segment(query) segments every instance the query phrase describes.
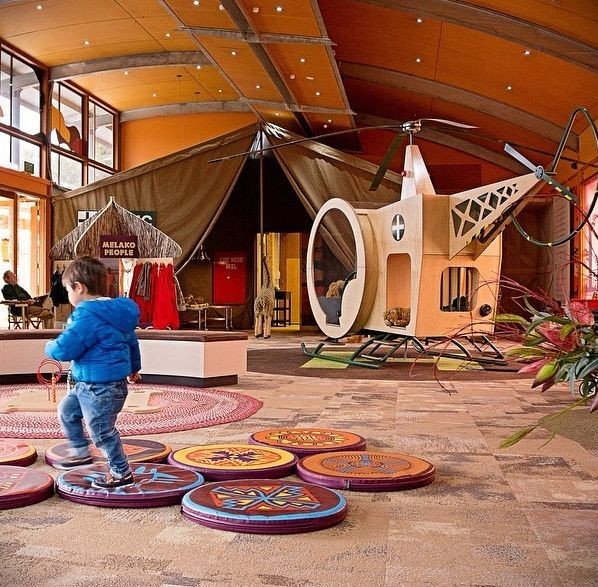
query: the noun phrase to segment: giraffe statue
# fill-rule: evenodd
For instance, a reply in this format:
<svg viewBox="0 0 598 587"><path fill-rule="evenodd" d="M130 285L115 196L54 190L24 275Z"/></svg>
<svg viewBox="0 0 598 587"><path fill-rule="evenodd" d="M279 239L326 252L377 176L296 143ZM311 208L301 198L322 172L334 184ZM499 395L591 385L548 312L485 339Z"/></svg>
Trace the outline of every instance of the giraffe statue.
<svg viewBox="0 0 598 587"><path fill-rule="evenodd" d="M274 311L275 301L275 292L272 283L267 258L265 255L262 260L263 273L262 276L262 286L254 301L255 327L255 337L259 337L263 335L264 338L269 338L271 333L271 324Z"/></svg>

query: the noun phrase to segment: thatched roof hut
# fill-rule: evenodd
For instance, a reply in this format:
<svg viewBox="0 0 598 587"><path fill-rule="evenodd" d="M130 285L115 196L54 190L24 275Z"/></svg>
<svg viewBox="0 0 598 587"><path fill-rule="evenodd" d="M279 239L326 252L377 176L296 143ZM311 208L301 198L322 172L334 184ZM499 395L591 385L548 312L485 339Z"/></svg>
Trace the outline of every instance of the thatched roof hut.
<svg viewBox="0 0 598 587"><path fill-rule="evenodd" d="M182 254L182 249L174 240L141 218L119 205L111 198L108 204L95 215L89 218L80 224L59 241L50 251L49 255L51 260L71 260L82 255L100 256L100 235L133 235L137 237L138 257L143 258L176 258Z"/></svg>

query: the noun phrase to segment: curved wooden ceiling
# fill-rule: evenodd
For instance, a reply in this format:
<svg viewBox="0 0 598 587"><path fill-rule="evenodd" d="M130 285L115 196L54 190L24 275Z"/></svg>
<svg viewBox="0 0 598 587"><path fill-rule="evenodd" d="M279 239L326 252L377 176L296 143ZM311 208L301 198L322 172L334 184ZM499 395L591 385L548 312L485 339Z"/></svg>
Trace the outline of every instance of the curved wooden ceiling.
<svg viewBox="0 0 598 587"><path fill-rule="evenodd" d="M507 168L499 138L548 152L554 150L571 110L581 105L598 117L598 5L595 0L474 0L467 3L451 0L221 0L96 0L7 0L0 3L0 38L49 67L52 80L69 79L120 111L122 121L192 112L250 111L263 120L313 136L360 126L425 118L445 118L480 127L475 133L454 132L450 127L428 128L422 138L448 145ZM576 124L567 146L576 151L578 134L589 125L581 118Z"/></svg>

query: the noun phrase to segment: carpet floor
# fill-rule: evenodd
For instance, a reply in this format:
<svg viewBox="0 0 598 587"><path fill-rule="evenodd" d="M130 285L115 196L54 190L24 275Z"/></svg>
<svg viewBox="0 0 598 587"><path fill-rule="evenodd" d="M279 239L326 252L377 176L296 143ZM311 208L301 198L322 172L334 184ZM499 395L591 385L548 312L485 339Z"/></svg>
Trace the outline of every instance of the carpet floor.
<svg viewBox="0 0 598 587"><path fill-rule="evenodd" d="M596 416L585 409L575 412L576 439L559 433L546 445L550 432L542 427L508 450L498 448L503 438L567 404L571 399L564 385L543 394L530 388L529 380L513 377L499 381L492 372L478 371L473 379L449 381L444 391L432 378L420 381L407 378L374 379L370 370L350 368L339 370L300 369L302 375L251 371L241 376L238 385L225 389L255 397L264 406L248 418L209 427L153 435L149 437L177 449L199 444L246 441L253 432L273 427L325 427L351 431L366 438L370 450L404 452L427 460L436 466L435 482L415 490L372 493L344 490L349 512L344 522L325 530L295 535L256 535L210 529L184 519L178 506L143 509L110 509L71 503L56 496L31 506L0 512L1 587L165 587L169 586L280 587L420 587L429 586L556 587L595 587L598 577L598 460ZM275 333L271 340L250 340L250 352L297 347L297 338ZM39 459L31 467L56 477L59 473ZM56 440L32 439L40 455ZM354 373L354 379L332 377L332 372Z"/></svg>

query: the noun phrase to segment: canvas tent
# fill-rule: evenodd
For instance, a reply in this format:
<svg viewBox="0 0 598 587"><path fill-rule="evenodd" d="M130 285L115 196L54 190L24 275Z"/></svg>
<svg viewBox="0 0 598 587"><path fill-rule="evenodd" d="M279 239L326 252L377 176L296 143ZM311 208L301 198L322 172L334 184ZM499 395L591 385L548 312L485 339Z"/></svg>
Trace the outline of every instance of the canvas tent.
<svg viewBox="0 0 598 587"><path fill-rule="evenodd" d="M155 211L158 228L177 242L182 247L182 255L174 261L179 270L191 259L216 222L224 208L250 150L262 130L266 140L273 145L279 145L302 138L273 125L260 125L256 123L102 180L53 198L54 218L53 243L57 242L76 226L78 210L99 210L112 198L129 211ZM324 202L333 197L339 197L349 201L390 203L399 199L401 179L399 174L389 171L376 192L370 192L368 188L377 170L376 165L311 140L272 149L286 176L309 215L313 218Z"/></svg>

